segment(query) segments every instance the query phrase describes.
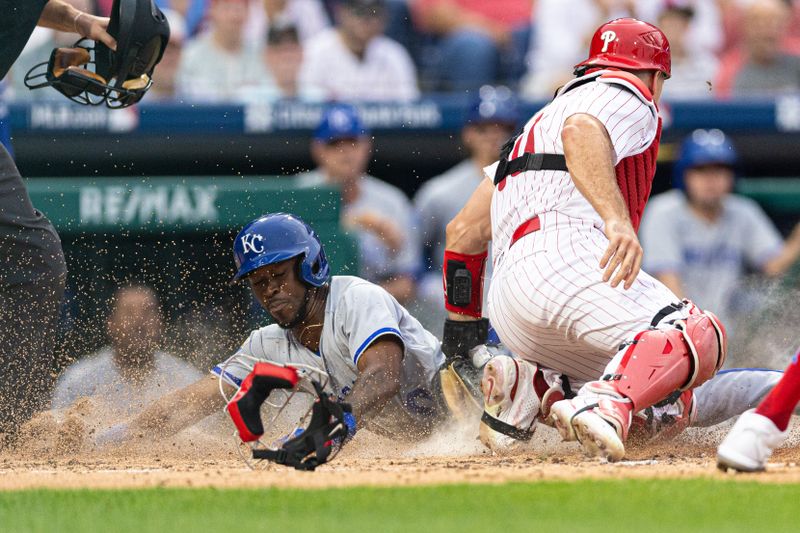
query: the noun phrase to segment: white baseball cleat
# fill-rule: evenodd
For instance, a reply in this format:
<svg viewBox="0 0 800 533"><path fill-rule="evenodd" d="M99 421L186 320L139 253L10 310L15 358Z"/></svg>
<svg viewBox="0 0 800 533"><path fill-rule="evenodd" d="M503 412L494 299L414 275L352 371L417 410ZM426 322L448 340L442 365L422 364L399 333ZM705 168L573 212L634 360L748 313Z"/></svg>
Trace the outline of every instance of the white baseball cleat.
<svg viewBox="0 0 800 533"><path fill-rule="evenodd" d="M574 416L572 423L577 439L581 444L584 450L591 455L601 457L613 462L621 460L625 454L624 440L631 421L630 408L619 401L601 398L597 407L580 412Z"/></svg>
<svg viewBox="0 0 800 533"><path fill-rule="evenodd" d="M550 420L557 429L565 441L577 440L588 454L605 458L610 461L620 461L625 455L624 443L631 420L630 406L618 399L599 396L578 397L573 399L556 402L551 409Z"/></svg>
<svg viewBox="0 0 800 533"><path fill-rule="evenodd" d="M757 472L765 470L767 460L771 455L774 449L786 439L789 430L780 431L770 419L757 413L752 408L741 415L718 448L717 459L718 468L722 470L732 469L742 472Z"/></svg>
<svg viewBox="0 0 800 533"><path fill-rule="evenodd" d="M519 446L522 442L529 441L535 429L535 423L540 411L541 403L534 386L534 378L537 371L536 365L509 356L499 355L491 359L484 367L481 387L484 397L484 411L480 426L480 440L490 449L497 452L507 451Z"/></svg>

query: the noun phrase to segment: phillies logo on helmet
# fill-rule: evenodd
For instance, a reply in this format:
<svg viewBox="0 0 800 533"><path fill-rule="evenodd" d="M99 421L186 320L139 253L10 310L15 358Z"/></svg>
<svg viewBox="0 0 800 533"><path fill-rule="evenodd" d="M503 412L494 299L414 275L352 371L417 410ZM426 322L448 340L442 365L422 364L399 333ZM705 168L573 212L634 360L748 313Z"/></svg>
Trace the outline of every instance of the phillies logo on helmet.
<svg viewBox="0 0 800 533"><path fill-rule="evenodd" d="M604 44L601 50L602 54L603 53L607 52L609 44L613 42L617 39L617 34L611 30L607 30L602 33L600 37Z"/></svg>
<svg viewBox="0 0 800 533"><path fill-rule="evenodd" d="M263 236L259 234L247 234L243 236L242 235L241 239L243 247L243 253L246 254L250 251L259 254L264 252L263 240ZM257 244L256 241L257 241L262 244Z"/></svg>

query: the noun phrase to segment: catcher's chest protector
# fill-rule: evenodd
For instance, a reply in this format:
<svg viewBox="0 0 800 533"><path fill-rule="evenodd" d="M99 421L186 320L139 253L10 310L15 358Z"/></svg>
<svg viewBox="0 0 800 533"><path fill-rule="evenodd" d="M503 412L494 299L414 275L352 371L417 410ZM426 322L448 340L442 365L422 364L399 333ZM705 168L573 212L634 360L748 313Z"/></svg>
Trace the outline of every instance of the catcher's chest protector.
<svg viewBox="0 0 800 533"><path fill-rule="evenodd" d="M656 134L652 142L642 153L625 158L618 163L615 168L617 180L622 196L627 205L634 230L638 231L645 205L649 197L656 168L656 164L662 128L662 122L659 117Z"/></svg>

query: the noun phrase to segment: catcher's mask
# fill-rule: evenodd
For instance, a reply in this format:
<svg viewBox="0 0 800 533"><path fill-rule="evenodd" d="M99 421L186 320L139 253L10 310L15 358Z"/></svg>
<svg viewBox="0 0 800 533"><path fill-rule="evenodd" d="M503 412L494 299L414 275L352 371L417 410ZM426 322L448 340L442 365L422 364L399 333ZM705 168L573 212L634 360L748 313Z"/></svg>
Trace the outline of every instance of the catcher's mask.
<svg viewBox="0 0 800 533"><path fill-rule="evenodd" d="M251 460L265 460L301 470L313 470L318 466L334 458L348 434L348 430L343 413L352 411L350 405L333 400L323 391L329 379L324 371L307 365L297 364L286 365L261 361L241 353L236 359L252 361L252 371L242 382L237 392L230 399L225 395L220 378L220 392L227 403L226 408L237 429L238 439L250 448L248 454L244 453L241 444L238 448L243 459L252 468L256 468ZM267 426L272 430L296 393L312 394L316 397L311 406L306 410L292 430L282 438L263 439L266 430L261 418L261 407L265 403L274 409ZM278 390L283 392L283 401L267 400L272 392ZM229 361L221 369L221 376L226 375Z"/></svg>
<svg viewBox="0 0 800 533"><path fill-rule="evenodd" d="M138 102L152 85L152 75L156 64L160 61L169 39L169 25L165 17L152 0L114 0L107 32L117 40L117 51L112 50L98 40L79 39L72 48L57 48L53 50L48 61L36 65L28 71L23 82L31 90L51 86L75 102L85 105L100 105L104 103L111 108L127 107Z"/></svg>

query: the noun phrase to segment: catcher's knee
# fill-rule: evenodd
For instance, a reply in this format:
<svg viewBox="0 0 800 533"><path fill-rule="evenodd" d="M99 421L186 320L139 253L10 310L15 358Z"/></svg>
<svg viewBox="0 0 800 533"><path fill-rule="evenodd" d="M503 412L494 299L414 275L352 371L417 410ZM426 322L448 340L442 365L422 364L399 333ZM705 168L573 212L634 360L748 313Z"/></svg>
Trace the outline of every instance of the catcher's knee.
<svg viewBox="0 0 800 533"><path fill-rule="evenodd" d="M637 412L665 399L672 394L697 387L715 375L724 363L727 351L727 335L720 321L713 313L700 310L690 303L687 317L638 333L633 340L625 346L612 363L612 370L603 378L614 383L617 390L632 401Z"/></svg>
<svg viewBox="0 0 800 533"><path fill-rule="evenodd" d="M681 391L696 387L714 376L723 365L727 355L727 333L721 322L715 314L709 311L702 311L692 305L689 316L684 321L676 321L675 328L682 332L691 358L692 366L692 371L688 378L687 383L681 387Z"/></svg>

